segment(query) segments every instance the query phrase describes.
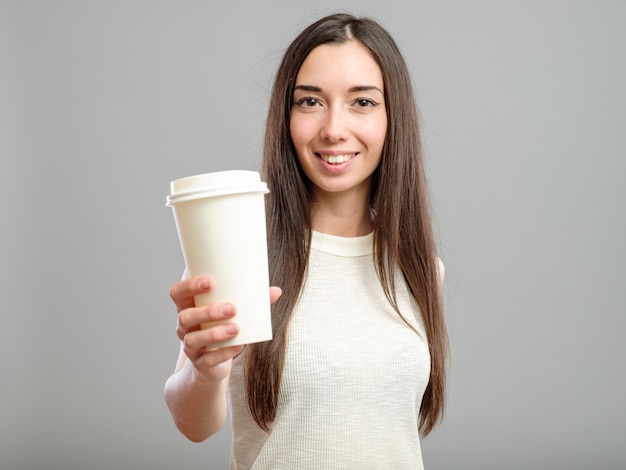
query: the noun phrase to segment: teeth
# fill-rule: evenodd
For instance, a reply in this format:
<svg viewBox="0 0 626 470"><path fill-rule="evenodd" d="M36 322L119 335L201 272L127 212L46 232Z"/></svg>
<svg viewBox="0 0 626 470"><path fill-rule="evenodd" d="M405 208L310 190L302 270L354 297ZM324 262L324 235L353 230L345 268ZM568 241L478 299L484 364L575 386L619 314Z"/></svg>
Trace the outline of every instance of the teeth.
<svg viewBox="0 0 626 470"><path fill-rule="evenodd" d="M346 154L344 155L321 155L321 157L325 162L333 164L340 164L346 162L352 158L354 154Z"/></svg>

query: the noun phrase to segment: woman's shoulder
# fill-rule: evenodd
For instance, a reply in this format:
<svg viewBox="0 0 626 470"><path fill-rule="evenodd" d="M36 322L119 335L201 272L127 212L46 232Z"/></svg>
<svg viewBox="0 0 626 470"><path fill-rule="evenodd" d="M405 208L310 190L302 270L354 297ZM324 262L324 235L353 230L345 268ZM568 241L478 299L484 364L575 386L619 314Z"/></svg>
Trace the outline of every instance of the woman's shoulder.
<svg viewBox="0 0 626 470"><path fill-rule="evenodd" d="M443 289L443 287L445 276L445 266L442 260L438 255L437 258L437 271L440 289Z"/></svg>

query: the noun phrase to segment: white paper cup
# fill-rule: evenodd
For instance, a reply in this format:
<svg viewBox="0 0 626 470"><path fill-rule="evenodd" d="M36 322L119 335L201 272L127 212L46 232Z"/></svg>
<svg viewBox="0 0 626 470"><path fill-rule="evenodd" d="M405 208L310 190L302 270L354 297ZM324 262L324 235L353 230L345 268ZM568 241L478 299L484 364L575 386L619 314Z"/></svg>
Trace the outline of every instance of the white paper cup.
<svg viewBox="0 0 626 470"><path fill-rule="evenodd" d="M210 293L194 297L197 306L220 302L232 302L236 307L237 313L233 321L240 325L240 333L233 339L219 343L216 347L240 345L272 340L264 194L268 192L266 183L262 182L257 171L233 170L197 175L171 181L171 193L167 198L167 206L172 207L181 246L188 273L192 276L209 275L215 278L215 285ZM203 325L203 328L226 322L220 321Z"/></svg>

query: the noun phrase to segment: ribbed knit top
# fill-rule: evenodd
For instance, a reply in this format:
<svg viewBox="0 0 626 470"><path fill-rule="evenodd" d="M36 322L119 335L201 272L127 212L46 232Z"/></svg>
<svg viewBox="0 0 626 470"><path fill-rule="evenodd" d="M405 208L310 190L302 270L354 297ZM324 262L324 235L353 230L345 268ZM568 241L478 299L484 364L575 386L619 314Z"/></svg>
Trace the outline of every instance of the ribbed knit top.
<svg viewBox="0 0 626 470"><path fill-rule="evenodd" d="M262 431L253 420L247 407L243 374L244 353L234 361L229 394L229 402L233 439L230 469L317 469L423 469L418 430L418 414L423 394L429 380L430 356L420 313L401 276L397 273L397 302L402 315L416 330L412 330L388 302L377 276L373 259L373 234L361 237L346 238L313 232L309 264L304 286L289 327L285 364L279 397L278 414L269 433Z"/></svg>

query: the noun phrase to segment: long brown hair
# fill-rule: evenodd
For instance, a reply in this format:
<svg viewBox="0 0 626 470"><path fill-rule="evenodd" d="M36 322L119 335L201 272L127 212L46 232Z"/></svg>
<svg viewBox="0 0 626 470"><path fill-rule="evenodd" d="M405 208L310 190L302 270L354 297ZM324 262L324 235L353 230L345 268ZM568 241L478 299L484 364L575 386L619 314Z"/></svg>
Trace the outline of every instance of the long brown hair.
<svg viewBox="0 0 626 470"><path fill-rule="evenodd" d="M382 71L388 124L381 163L373 174L370 203L374 213L374 241L376 269L386 294L396 311L394 269L399 267L420 309L428 338L431 361L430 379L422 400L419 427L422 435L427 435L442 417L445 393L446 362L448 353L448 341L444 319L438 271L438 261L431 220L417 113L408 68L394 40L377 22L367 18L356 18L347 14L336 14L322 18L305 29L289 46L278 69L273 87L266 128L261 173L270 190L267 200L268 246L271 284L282 287L283 295L273 306L272 317L274 336L273 341L251 345L246 352L246 385L248 404L252 415L259 426L267 432L277 413L279 392L284 362L288 325L303 285L309 253L311 236L310 196L306 177L299 166L289 132L289 126L296 75L308 54L318 45L358 40L367 47Z"/></svg>

